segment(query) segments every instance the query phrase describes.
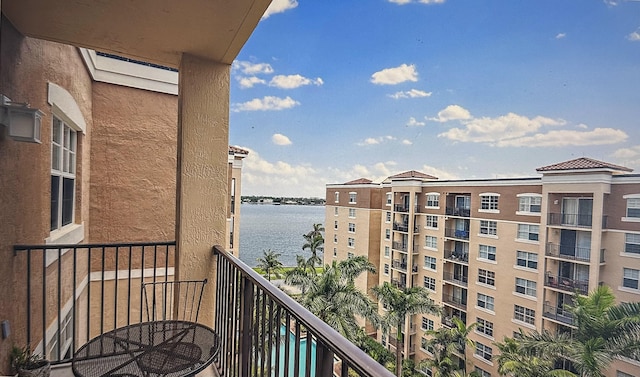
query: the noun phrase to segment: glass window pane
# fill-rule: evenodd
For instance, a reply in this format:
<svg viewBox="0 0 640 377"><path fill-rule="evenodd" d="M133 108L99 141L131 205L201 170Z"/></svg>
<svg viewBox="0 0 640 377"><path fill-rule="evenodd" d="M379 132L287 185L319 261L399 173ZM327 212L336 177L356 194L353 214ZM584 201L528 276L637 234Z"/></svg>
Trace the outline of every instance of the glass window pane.
<svg viewBox="0 0 640 377"><path fill-rule="evenodd" d="M50 225L50 229L53 230L57 229L59 226L58 222L59 204L59 196L60 176L51 176L51 202Z"/></svg>
<svg viewBox="0 0 640 377"><path fill-rule="evenodd" d="M62 207L62 226L66 225L71 223L73 218L73 209L74 187L74 179L68 178L63 178L63 184Z"/></svg>

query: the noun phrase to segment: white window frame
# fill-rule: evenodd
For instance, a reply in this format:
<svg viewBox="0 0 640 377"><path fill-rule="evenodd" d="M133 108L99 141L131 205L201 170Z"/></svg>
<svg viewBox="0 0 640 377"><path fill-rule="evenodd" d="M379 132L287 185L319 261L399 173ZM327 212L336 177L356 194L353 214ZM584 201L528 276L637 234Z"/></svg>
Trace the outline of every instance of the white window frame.
<svg viewBox="0 0 640 377"><path fill-rule="evenodd" d="M425 248L428 249L433 250L437 250L438 242L438 238L435 236L426 235L425 238Z"/></svg>
<svg viewBox="0 0 640 377"><path fill-rule="evenodd" d="M481 335L493 338L494 326L493 322L484 319L479 317L476 318L476 323L477 325L475 329L477 333L481 334Z"/></svg>
<svg viewBox="0 0 640 377"><path fill-rule="evenodd" d="M352 252L347 252L347 259L350 259L354 257L356 255Z"/></svg>
<svg viewBox="0 0 640 377"><path fill-rule="evenodd" d="M338 238L337 234L334 234L334 244L337 244L338 242Z"/></svg>
<svg viewBox="0 0 640 377"><path fill-rule="evenodd" d="M476 341L475 344L475 355L482 359L483 360L490 362L492 361L492 348L483 344L483 343Z"/></svg>
<svg viewBox="0 0 640 377"><path fill-rule="evenodd" d="M640 222L640 194L628 194L623 196L623 199L627 199L626 200L625 216L620 220L630 222ZM630 214L630 210L634 212Z"/></svg>
<svg viewBox="0 0 640 377"><path fill-rule="evenodd" d="M338 203L339 201L339 193L337 190L334 194L334 199L335 203Z"/></svg>
<svg viewBox="0 0 640 377"><path fill-rule="evenodd" d="M640 234L638 233L625 233L625 247L623 252L626 254L631 255L640 255ZM633 249L633 252L628 250Z"/></svg>
<svg viewBox="0 0 640 377"><path fill-rule="evenodd" d="M523 241L535 243L539 243L539 237L540 229L539 225L533 224L517 224L517 228L516 239L518 241ZM532 235L536 235L534 236L532 240Z"/></svg>
<svg viewBox="0 0 640 377"><path fill-rule="evenodd" d="M50 218L50 232L53 234L61 232L75 224L75 216L77 196L76 194L77 182L77 162L78 130L58 116L54 114L52 118L51 155L50 173L51 179L51 186L53 186L53 177L57 177L58 181L57 188L58 194L56 199L57 205L57 210L55 216L55 226L52 218ZM64 187L64 183L69 180L72 180L71 196L71 208L65 208ZM65 219L63 214L69 210L69 217ZM51 215L55 210L51 207ZM58 129L56 134L56 124Z"/></svg>
<svg viewBox="0 0 640 377"><path fill-rule="evenodd" d="M425 228L436 229L438 229L438 216L436 215L426 215L425 226Z"/></svg>
<svg viewBox="0 0 640 377"><path fill-rule="evenodd" d="M348 232L351 233L355 233L356 231L356 224L354 223L348 223Z"/></svg>
<svg viewBox="0 0 640 377"><path fill-rule="evenodd" d="M355 239L351 237L348 237L348 242L347 244L349 248L355 248Z"/></svg>
<svg viewBox="0 0 640 377"><path fill-rule="evenodd" d="M391 233L390 229L385 229L385 240L390 240L391 238Z"/></svg>
<svg viewBox="0 0 640 377"><path fill-rule="evenodd" d="M356 218L356 209L354 208L349 208L348 217L351 218Z"/></svg>
<svg viewBox="0 0 640 377"><path fill-rule="evenodd" d="M495 300L493 296L491 296L481 293L477 292L477 307L491 312L494 312L495 306Z"/></svg>
<svg viewBox="0 0 640 377"><path fill-rule="evenodd" d="M484 269L478 269L478 283L479 283L491 286L495 286L495 280L496 280L494 271L492 271Z"/></svg>
<svg viewBox="0 0 640 377"><path fill-rule="evenodd" d="M436 192L427 192L429 193L425 193L426 197L425 206L425 208L440 209L439 202L440 193Z"/></svg>
<svg viewBox="0 0 640 377"><path fill-rule="evenodd" d="M475 372L481 377L491 377L491 373L488 372L476 366L475 367Z"/></svg>
<svg viewBox="0 0 640 377"><path fill-rule="evenodd" d="M478 210L479 212L490 213L499 213L499 201L500 193L480 193L480 206Z"/></svg>
<svg viewBox="0 0 640 377"><path fill-rule="evenodd" d="M436 292L436 279L428 276L424 276L423 281L423 287L433 292Z"/></svg>
<svg viewBox="0 0 640 377"><path fill-rule="evenodd" d="M385 263L383 267L383 271L384 275L389 275L389 264Z"/></svg>
<svg viewBox="0 0 640 377"><path fill-rule="evenodd" d="M622 288L628 290L638 291L640 288L640 270L636 269L627 268L623 268L623 273ZM635 281L635 287L627 285L627 281L631 282Z"/></svg>
<svg viewBox="0 0 640 377"><path fill-rule="evenodd" d="M335 220L334 223L334 230L338 230L338 220Z"/></svg>
<svg viewBox="0 0 640 377"><path fill-rule="evenodd" d="M421 329L424 331L430 331L434 330L434 321L428 318L423 316L421 322Z"/></svg>
<svg viewBox="0 0 640 377"><path fill-rule="evenodd" d="M389 258L390 256L390 247L388 246L384 246L384 256L385 258Z"/></svg>
<svg viewBox="0 0 640 377"><path fill-rule="evenodd" d="M514 305L514 320L520 322L525 323L531 325L535 325L535 310L515 304Z"/></svg>
<svg viewBox="0 0 640 377"><path fill-rule="evenodd" d="M516 212L517 215L527 215L540 216L541 212L542 202L542 195L533 193L524 193L517 195L518 201L518 209ZM536 206L540 207L538 211L531 211L532 206Z"/></svg>
<svg viewBox="0 0 640 377"><path fill-rule="evenodd" d="M433 271L437 271L437 259L436 257L428 256L424 256L424 263L423 267L426 269Z"/></svg>
<svg viewBox="0 0 640 377"><path fill-rule="evenodd" d="M480 244L479 247L478 255L478 259L483 260L494 262L498 261L497 260L497 249L495 246L489 245ZM493 259L491 259L491 256L493 256Z"/></svg>
<svg viewBox="0 0 640 377"><path fill-rule="evenodd" d="M536 253L526 251L516 250L516 265L513 267L533 270L537 270L538 262L538 254ZM535 262L536 267L530 267L530 264ZM519 261L523 261L524 265L520 265ZM536 258L532 258L533 255Z"/></svg>
<svg viewBox="0 0 640 377"><path fill-rule="evenodd" d="M390 223L391 221L391 212L389 211L387 211L385 216L385 221L386 223Z"/></svg>
<svg viewBox="0 0 640 377"><path fill-rule="evenodd" d="M482 237L498 238L497 237L497 221L493 220L480 220L479 234L478 235Z"/></svg>
<svg viewBox="0 0 640 377"><path fill-rule="evenodd" d="M349 204L356 204L357 200L357 192L349 192Z"/></svg>
<svg viewBox="0 0 640 377"><path fill-rule="evenodd" d="M385 205L387 206L391 206L392 204L392 193L390 192L388 193L386 193L386 201Z"/></svg>
<svg viewBox="0 0 640 377"><path fill-rule="evenodd" d="M338 216L339 214L339 209L338 207L334 207L334 216Z"/></svg>
<svg viewBox="0 0 640 377"><path fill-rule="evenodd" d="M526 296L537 297L537 283L538 282L518 277L515 277L515 293Z"/></svg>
<svg viewBox="0 0 640 377"><path fill-rule="evenodd" d="M336 258L337 256L337 248L334 247L333 250L333 257Z"/></svg>

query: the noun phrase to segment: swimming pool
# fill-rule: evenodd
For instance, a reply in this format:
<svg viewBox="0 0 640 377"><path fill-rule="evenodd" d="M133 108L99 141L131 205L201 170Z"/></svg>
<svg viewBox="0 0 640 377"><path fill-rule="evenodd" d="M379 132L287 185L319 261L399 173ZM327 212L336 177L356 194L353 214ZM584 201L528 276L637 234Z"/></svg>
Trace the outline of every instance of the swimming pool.
<svg viewBox="0 0 640 377"><path fill-rule="evenodd" d="M286 351L285 339L281 339L281 343L278 349L280 364L278 377L285 377L294 376L294 364L295 360L299 360L299 375L304 376L306 372L307 342L306 337L300 340L300 352L298 356L295 352L295 334L289 331L289 358L288 375L285 376L284 366ZM314 340L311 345L310 376L315 377L316 355L316 344ZM285 336L287 331L285 326L283 324L280 331L281 336ZM275 366L276 355L275 349L272 355L272 361Z"/></svg>

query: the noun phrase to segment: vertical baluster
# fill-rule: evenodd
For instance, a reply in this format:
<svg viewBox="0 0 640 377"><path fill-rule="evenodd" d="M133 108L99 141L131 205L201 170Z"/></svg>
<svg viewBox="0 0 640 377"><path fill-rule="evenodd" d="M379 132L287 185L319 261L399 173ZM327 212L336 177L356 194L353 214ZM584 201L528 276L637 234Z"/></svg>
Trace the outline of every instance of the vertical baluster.
<svg viewBox="0 0 640 377"><path fill-rule="evenodd" d="M46 296L47 298L46 291L46 263L47 249L42 248L42 253L42 298L42 346L43 350L42 354L46 356L46 346L47 342L46 331L46 318L47 304Z"/></svg>
<svg viewBox="0 0 640 377"><path fill-rule="evenodd" d="M104 308L105 286L105 256L106 250L104 246L101 249L102 253L101 260L101 297L100 304L101 302L100 313L100 335L104 334Z"/></svg>
<svg viewBox="0 0 640 377"><path fill-rule="evenodd" d="M115 257L114 264L115 262L114 271L115 275L114 286L114 316L113 329L117 328L118 300L118 275L119 257L119 253L120 247L116 246L114 252L115 250Z"/></svg>
<svg viewBox="0 0 640 377"><path fill-rule="evenodd" d="M241 339L240 342L240 353L241 351L240 360L240 376L250 376L250 368L252 344L252 335L251 330L253 317L253 284L250 280L243 278L241 311L242 320L240 332Z"/></svg>
<svg viewBox="0 0 640 377"><path fill-rule="evenodd" d="M316 340L316 367L315 376L329 376L333 375L333 363L334 355L330 348L326 346L323 342Z"/></svg>
<svg viewBox="0 0 640 377"><path fill-rule="evenodd" d="M307 328L306 337L306 345L305 376L307 377L311 377L311 369L312 347L312 335L311 331Z"/></svg>
<svg viewBox="0 0 640 377"><path fill-rule="evenodd" d="M294 355L300 356L300 350L301 330L299 321L296 318L295 322L294 353ZM298 357L294 357L294 376L300 376L300 358Z"/></svg>
<svg viewBox="0 0 640 377"><path fill-rule="evenodd" d="M62 344L61 339L61 318L62 288L61 290L62 282L62 252L61 248L58 248L57 258L57 286L56 290L57 300L57 340L57 346L58 350L57 361L61 360L62 357L61 352L61 348ZM46 343L43 343L44 350L42 354L46 356Z"/></svg>
<svg viewBox="0 0 640 377"><path fill-rule="evenodd" d="M127 284L127 326L131 324L131 305L132 299L131 295L132 275L131 277L132 269L132 247L131 244L128 248L128 263L127 270L128 268L127 279L128 279ZM142 275L144 270L142 268Z"/></svg>

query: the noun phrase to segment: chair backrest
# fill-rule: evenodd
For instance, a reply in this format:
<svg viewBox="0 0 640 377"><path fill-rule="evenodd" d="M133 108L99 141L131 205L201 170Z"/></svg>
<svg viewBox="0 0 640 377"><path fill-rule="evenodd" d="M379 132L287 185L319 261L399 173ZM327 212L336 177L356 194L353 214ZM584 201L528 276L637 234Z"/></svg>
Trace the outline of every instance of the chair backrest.
<svg viewBox="0 0 640 377"><path fill-rule="evenodd" d="M143 283L142 288L142 293L145 307L146 321L167 320L183 320L196 322L198 318L201 301L204 288L207 283L207 279L203 280L177 281L167 281Z"/></svg>

